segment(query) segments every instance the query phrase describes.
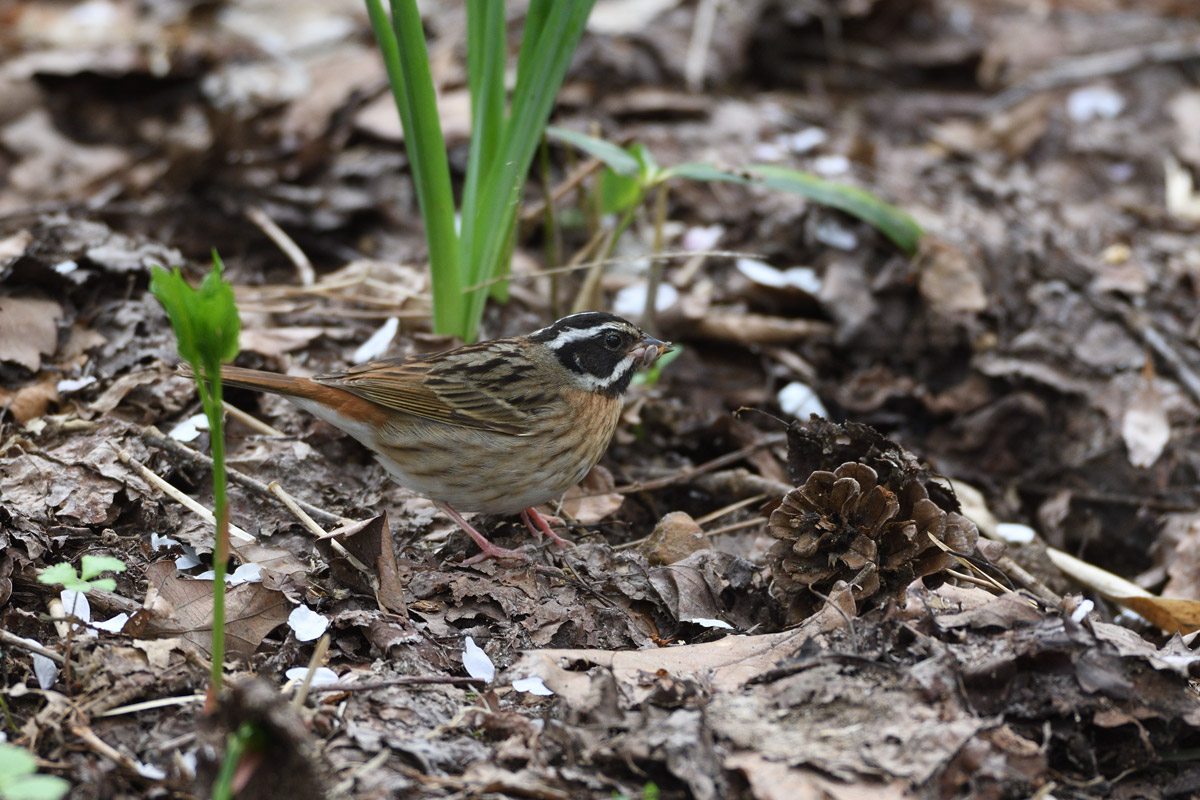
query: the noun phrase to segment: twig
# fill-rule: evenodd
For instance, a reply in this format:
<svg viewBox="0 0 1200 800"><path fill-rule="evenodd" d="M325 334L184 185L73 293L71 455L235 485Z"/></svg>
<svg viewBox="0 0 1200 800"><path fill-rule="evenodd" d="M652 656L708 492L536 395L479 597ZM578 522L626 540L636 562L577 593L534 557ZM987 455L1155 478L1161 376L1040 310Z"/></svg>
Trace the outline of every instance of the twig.
<svg viewBox="0 0 1200 800"><path fill-rule="evenodd" d="M287 437L286 433L277 429L263 421L223 400L222 403L223 408L227 415L239 421L258 432L264 435L274 437Z"/></svg>
<svg viewBox="0 0 1200 800"><path fill-rule="evenodd" d="M695 519L698 524L703 525L707 523L759 501L766 499L767 495L764 493L760 493L733 503Z"/></svg>
<svg viewBox="0 0 1200 800"><path fill-rule="evenodd" d="M284 490L278 481L272 481L267 487L269 492L283 503L301 522L306 528L320 539L329 541L332 549L348 561L351 565L365 576L376 595L377 602L379 602L381 610L385 610L384 604L379 600L379 582L377 574L351 553L338 541L323 529L307 514L299 506L289 493ZM344 528L358 523L348 523Z"/></svg>
<svg viewBox="0 0 1200 800"><path fill-rule="evenodd" d="M592 158L582 163L565 178L550 194L549 201L556 204L561 198L574 189L590 175L605 166L600 159ZM527 224L536 223L543 214L547 201L544 197L525 207L521 213L521 224Z"/></svg>
<svg viewBox="0 0 1200 800"><path fill-rule="evenodd" d="M718 0L700 0L696 9L691 36L686 53L684 70L686 85L691 92L702 91L705 65L716 23Z"/></svg>
<svg viewBox="0 0 1200 800"><path fill-rule="evenodd" d="M213 464L211 458L165 435L153 425L140 430L142 438L174 455L211 469ZM267 484L236 470L227 468L227 475L232 482L263 496L274 496ZM309 516L331 525L348 525L354 522L325 511L302 500L295 500L296 505L303 509Z"/></svg>
<svg viewBox="0 0 1200 800"><path fill-rule="evenodd" d="M121 461L133 467L146 480L175 500L209 523L215 526L216 522L212 512L173 486L132 457L127 450L120 450L117 455ZM252 542L256 541L254 537L240 528L230 523L228 527L230 534L243 541Z"/></svg>
<svg viewBox="0 0 1200 800"><path fill-rule="evenodd" d="M206 694L193 694L182 696L162 698L130 704L113 708L94 714L92 718L100 718L116 716L164 707L187 705L201 703L205 700Z"/></svg>
<svg viewBox="0 0 1200 800"><path fill-rule="evenodd" d="M101 740L90 727L80 725L71 727L72 733L80 739L95 753L111 760L120 766L147 780L158 780L146 776L139 768L139 764L131 757L122 753L112 746Z"/></svg>
<svg viewBox="0 0 1200 800"><path fill-rule="evenodd" d="M267 235L292 262L296 269L300 284L306 287L311 286L315 283L315 271L311 262L301 248L259 207L251 207L246 212L246 216Z"/></svg>
<svg viewBox="0 0 1200 800"><path fill-rule="evenodd" d="M310 659L305 676L292 700L292 707L297 710L303 707L311 687L312 678L317 668L324 659L330 645L330 636L327 631L320 638Z"/></svg>
<svg viewBox="0 0 1200 800"><path fill-rule="evenodd" d="M667 251L631 256L611 257L583 262L581 258L596 249L606 234L607 230L601 230L579 250L568 264L554 268L525 272L518 275L510 275L485 281L464 289L464 292L475 291L508 280L529 280L592 268L635 263L635 262L716 257L737 258L762 258L762 256L748 251L708 250Z"/></svg>
<svg viewBox="0 0 1200 800"><path fill-rule="evenodd" d="M664 477L642 482L637 482L616 488L612 491L623 494L660 489L681 482L698 475L709 472L740 460L762 448L773 446L786 441L786 434L782 433L767 434L760 441L710 460L701 464ZM608 493L606 492L597 492L592 494L585 494L584 497Z"/></svg>
<svg viewBox="0 0 1200 800"><path fill-rule="evenodd" d="M1014 105L1032 94L1097 78L1127 72L1147 64L1160 64L1193 59L1200 55L1200 37L1194 37L1156 42L1062 59L993 97L981 106L981 114L987 116L993 115Z"/></svg>
<svg viewBox="0 0 1200 800"><path fill-rule="evenodd" d="M396 686L434 685L467 685L485 687L489 684L485 680L468 677L448 676L407 676L407 677L348 683L328 684L311 688L309 692L343 692L371 690Z"/></svg>
<svg viewBox="0 0 1200 800"><path fill-rule="evenodd" d="M5 644L32 652L50 659L61 666L66 664L66 659L58 653L30 640L25 639L0 628L0 642Z"/></svg>

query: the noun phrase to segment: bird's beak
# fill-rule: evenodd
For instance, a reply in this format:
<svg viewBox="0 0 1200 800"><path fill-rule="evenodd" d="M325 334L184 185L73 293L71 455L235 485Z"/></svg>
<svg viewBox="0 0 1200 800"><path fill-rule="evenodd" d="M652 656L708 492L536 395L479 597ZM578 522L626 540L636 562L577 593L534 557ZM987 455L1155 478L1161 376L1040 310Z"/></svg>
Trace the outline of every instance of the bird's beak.
<svg viewBox="0 0 1200 800"><path fill-rule="evenodd" d="M647 367L651 365L662 355L674 349L671 343L662 341L645 334L629 353L635 358L642 361L642 366Z"/></svg>

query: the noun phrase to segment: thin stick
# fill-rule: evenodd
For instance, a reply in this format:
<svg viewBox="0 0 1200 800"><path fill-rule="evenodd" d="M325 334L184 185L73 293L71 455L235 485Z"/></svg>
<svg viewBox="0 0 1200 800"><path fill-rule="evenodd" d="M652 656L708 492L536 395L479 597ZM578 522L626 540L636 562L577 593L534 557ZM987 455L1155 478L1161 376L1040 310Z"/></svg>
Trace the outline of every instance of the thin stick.
<svg viewBox="0 0 1200 800"><path fill-rule="evenodd" d="M309 692L345 692L370 690L395 686L437 685L453 685L486 687L489 683L483 680L469 677L449 676L408 676L399 678L349 683L328 684L311 688Z"/></svg>
<svg viewBox="0 0 1200 800"><path fill-rule="evenodd" d="M133 467L146 480L210 524L216 525L215 517L212 512L170 484L132 457L127 450L120 450L118 456L121 461ZM231 534L242 541L255 542L255 537L238 527L230 523L228 527Z"/></svg>
<svg viewBox="0 0 1200 800"><path fill-rule="evenodd" d="M757 254L745 251L714 250L692 251L665 251L657 253L605 258L591 261L579 260L597 247L606 231L602 230L597 232L572 259L567 265L548 269L531 271L502 278L497 278L476 284L463 291L472 291L489 287L504 280L533 279L596 267L630 264L643 260L658 261L681 259L689 259L695 257L762 258Z"/></svg>
<svg viewBox="0 0 1200 800"><path fill-rule="evenodd" d="M221 404L227 415L241 422L259 433L267 436L284 438L287 434L246 412L234 406L223 400Z"/></svg>
<svg viewBox="0 0 1200 800"><path fill-rule="evenodd" d="M317 668L324 659L330 645L330 636L327 631L319 640L308 665L308 669L302 682L292 700L292 707L297 710L303 707L309 692L312 678Z"/></svg>
<svg viewBox="0 0 1200 800"><path fill-rule="evenodd" d="M660 489L686 480L697 475L711 471L735 462L760 449L778 444L786 440L786 434L778 433L765 436L761 441L723 455L701 464L661 478L616 487L613 491L623 494ZM606 492L597 492L583 495L584 497L603 494Z"/></svg>
<svg viewBox="0 0 1200 800"><path fill-rule="evenodd" d="M692 32L685 57L685 81L689 91L698 92L703 88L704 70L716 22L718 0L700 0L695 13Z"/></svg>
<svg viewBox="0 0 1200 800"><path fill-rule="evenodd" d="M347 550L342 543L333 538L299 507L297 503L278 481L272 481L268 486L268 491L282 502L301 522L306 528L320 539L329 541L332 549L344 558L355 568L366 576L370 585L378 597L379 586L377 577L371 569ZM384 604L380 603L382 609Z"/></svg>
<svg viewBox="0 0 1200 800"><path fill-rule="evenodd" d="M106 711L94 714L92 718L100 718L109 717L166 707L187 705L201 703L205 700L206 694L195 694L191 695L163 698L131 704L110 709Z"/></svg>
<svg viewBox="0 0 1200 800"><path fill-rule="evenodd" d="M246 216L267 235L292 262L296 269L300 283L304 286L312 286L315 282L315 271L311 262L301 248L259 207L251 207L246 212Z"/></svg>
<svg viewBox="0 0 1200 800"><path fill-rule="evenodd" d="M766 499L767 495L762 493L741 500L709 513L695 520L698 524L703 525L714 520L752 504L760 501Z"/></svg>
<svg viewBox="0 0 1200 800"><path fill-rule="evenodd" d="M149 426L140 430L142 438L167 451L173 455L187 459L198 465L212 469L212 462L210 457L188 447L182 443L167 436L154 426ZM262 496L274 496L267 484L233 469L228 469L227 474L230 480ZM295 500L296 504L311 516L331 525L352 525L353 521L328 512L301 500Z"/></svg>
<svg viewBox="0 0 1200 800"><path fill-rule="evenodd" d="M6 630L0 629L0 642L46 657L61 666L66 664L66 659L58 653L45 647L38 643L20 637Z"/></svg>

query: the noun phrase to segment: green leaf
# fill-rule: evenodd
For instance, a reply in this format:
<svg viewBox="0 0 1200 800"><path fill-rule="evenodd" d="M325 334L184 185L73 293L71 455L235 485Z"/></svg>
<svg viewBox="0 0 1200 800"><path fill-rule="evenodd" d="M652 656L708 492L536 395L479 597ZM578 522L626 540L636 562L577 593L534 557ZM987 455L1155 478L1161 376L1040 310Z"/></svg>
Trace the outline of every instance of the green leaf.
<svg viewBox="0 0 1200 800"><path fill-rule="evenodd" d="M86 581L96 577L105 571L124 572L127 568L125 562L115 557L84 555L81 560L80 577Z"/></svg>
<svg viewBox="0 0 1200 800"><path fill-rule="evenodd" d="M640 205L644 196L643 186L638 177L626 177L606 167L600 175L599 182L601 213L606 214L620 214L633 207Z"/></svg>
<svg viewBox="0 0 1200 800"><path fill-rule="evenodd" d="M746 177L717 167L709 163L701 162L686 162L668 168L662 171L660 179L664 180L675 177L704 182L730 182L742 184L750 184L756 182Z"/></svg>
<svg viewBox="0 0 1200 800"><path fill-rule="evenodd" d="M214 265L197 290L192 290L177 267L172 273L158 266L153 267L150 289L166 311L176 335L180 356L196 367L231 360L237 355L240 326L232 286L220 276L223 264L214 250Z"/></svg>
<svg viewBox="0 0 1200 800"><path fill-rule="evenodd" d="M68 781L60 777L47 775L30 775L0 789L0 797L4 800L57 800L67 794L72 786Z"/></svg>
<svg viewBox="0 0 1200 800"><path fill-rule="evenodd" d="M49 585L60 585L65 588L77 591L87 591L88 584L81 581L76 571L69 562L61 562L43 569L38 574L38 582Z"/></svg>
<svg viewBox="0 0 1200 800"><path fill-rule="evenodd" d="M628 149L630 154L637 160L639 167L638 176L644 188L653 184L659 179L662 171L650 151L640 142L634 142Z"/></svg>
<svg viewBox="0 0 1200 800"><path fill-rule="evenodd" d="M874 226L906 254L911 256L916 253L923 231L917 223L900 209L881 200L864 190L843 184L827 181L809 173L774 165L751 165L746 170L751 174L761 177L766 185L772 188L800 195L819 203L844 211Z"/></svg>
<svg viewBox="0 0 1200 800"><path fill-rule="evenodd" d="M615 173L626 178L637 178L641 172L643 165L635 156L625 149L609 141L571 130L551 125L546 128L547 135L571 145L600 160Z"/></svg>
<svg viewBox="0 0 1200 800"><path fill-rule="evenodd" d="M633 385L655 386L660 379L663 369L680 356L684 349L682 345L674 344L672 350L658 358L650 368L635 373L632 381Z"/></svg>
<svg viewBox="0 0 1200 800"><path fill-rule="evenodd" d="M0 742L0 786L6 785L8 781L19 776L36 772L36 760L32 754L20 747Z"/></svg>

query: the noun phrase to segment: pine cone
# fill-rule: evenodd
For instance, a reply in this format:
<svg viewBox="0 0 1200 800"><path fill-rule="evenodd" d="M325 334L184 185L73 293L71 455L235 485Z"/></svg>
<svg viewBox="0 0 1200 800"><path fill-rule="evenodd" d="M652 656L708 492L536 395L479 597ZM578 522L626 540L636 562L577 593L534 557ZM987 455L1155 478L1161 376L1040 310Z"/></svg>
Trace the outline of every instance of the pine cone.
<svg viewBox="0 0 1200 800"><path fill-rule="evenodd" d="M939 572L956 561L932 542L930 534L956 552L973 553L979 534L973 523L954 511L945 511L930 499L919 472L892 469L888 485L880 485L876 469L859 462L846 462L833 471L813 471L804 484L788 493L769 519L769 532L779 540L767 554L776 586L796 613L814 610L822 601L809 588L826 596L839 580L853 585L858 602L872 598L882 603L886 598L900 595L912 580Z"/></svg>

